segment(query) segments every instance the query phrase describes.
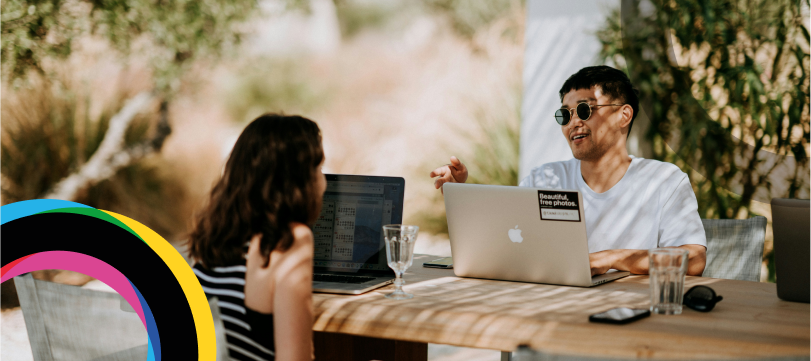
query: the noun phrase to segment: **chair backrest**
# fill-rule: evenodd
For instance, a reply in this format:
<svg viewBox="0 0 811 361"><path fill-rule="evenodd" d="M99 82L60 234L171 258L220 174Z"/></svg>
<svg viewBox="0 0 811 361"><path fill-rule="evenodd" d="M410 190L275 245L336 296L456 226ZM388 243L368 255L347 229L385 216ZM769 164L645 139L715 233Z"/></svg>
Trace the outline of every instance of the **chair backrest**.
<svg viewBox="0 0 811 361"><path fill-rule="evenodd" d="M705 269L702 276L707 277L737 280L760 281L765 233L767 221L765 217L757 216L752 218L740 220L730 219L702 219L707 241L707 259Z"/></svg>
<svg viewBox="0 0 811 361"><path fill-rule="evenodd" d="M30 273L14 278L33 354L34 361L73 360L108 360L113 361L146 360L147 352L148 335L137 313L121 311L122 297L115 293L101 292L78 287L33 279Z"/></svg>
<svg viewBox="0 0 811 361"><path fill-rule="evenodd" d="M213 297L209 300L209 304L213 319L216 337L217 361L229 360L225 328L220 316L220 312L217 297Z"/></svg>

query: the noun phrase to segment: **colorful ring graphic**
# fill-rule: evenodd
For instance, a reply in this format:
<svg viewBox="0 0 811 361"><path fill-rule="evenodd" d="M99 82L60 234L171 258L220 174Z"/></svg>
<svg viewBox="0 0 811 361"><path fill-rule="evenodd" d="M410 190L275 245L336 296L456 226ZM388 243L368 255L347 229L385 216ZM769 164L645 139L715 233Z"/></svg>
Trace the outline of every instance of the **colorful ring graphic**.
<svg viewBox="0 0 811 361"><path fill-rule="evenodd" d="M99 279L120 294L135 309L148 333L148 360L183 359L216 360L216 341L213 322L208 302L197 278L182 256L162 237L142 224L122 215L72 202L57 200L31 200L0 206L0 222L5 242L0 243L0 258L2 262L0 277L2 282L24 273L46 269L58 269L75 271Z"/></svg>

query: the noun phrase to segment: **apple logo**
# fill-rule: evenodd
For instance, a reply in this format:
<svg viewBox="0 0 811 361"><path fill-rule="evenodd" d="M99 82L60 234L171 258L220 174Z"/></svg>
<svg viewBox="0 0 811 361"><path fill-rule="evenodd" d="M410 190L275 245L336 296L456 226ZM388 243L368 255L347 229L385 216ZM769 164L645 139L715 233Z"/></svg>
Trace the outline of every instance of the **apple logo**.
<svg viewBox="0 0 811 361"><path fill-rule="evenodd" d="M515 243L520 243L523 241L523 237L521 235L522 230L518 229L518 225L516 225L514 229L510 229L508 232L508 235L511 241Z"/></svg>

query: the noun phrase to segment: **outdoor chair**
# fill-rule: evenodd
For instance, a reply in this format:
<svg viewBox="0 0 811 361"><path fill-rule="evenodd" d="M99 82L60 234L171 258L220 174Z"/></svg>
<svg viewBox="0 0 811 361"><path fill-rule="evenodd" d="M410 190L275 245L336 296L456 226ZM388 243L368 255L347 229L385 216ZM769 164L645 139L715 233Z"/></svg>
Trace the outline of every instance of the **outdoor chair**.
<svg viewBox="0 0 811 361"><path fill-rule="evenodd" d="M217 361L221 361L230 360L229 355L224 325L221 319L217 296L208 300L214 323L216 339Z"/></svg>
<svg viewBox="0 0 811 361"><path fill-rule="evenodd" d="M752 218L740 220L726 219L701 219L705 230L707 243L707 257L705 269L702 276L707 277L760 282L760 278L767 219L761 216L757 216Z"/></svg>
<svg viewBox="0 0 811 361"><path fill-rule="evenodd" d="M148 349L148 338L146 329L136 313L124 310L128 304L118 293L103 292L67 285L34 279L30 273L14 278L33 355L35 361L83 360L104 361L142 361L147 359Z"/></svg>

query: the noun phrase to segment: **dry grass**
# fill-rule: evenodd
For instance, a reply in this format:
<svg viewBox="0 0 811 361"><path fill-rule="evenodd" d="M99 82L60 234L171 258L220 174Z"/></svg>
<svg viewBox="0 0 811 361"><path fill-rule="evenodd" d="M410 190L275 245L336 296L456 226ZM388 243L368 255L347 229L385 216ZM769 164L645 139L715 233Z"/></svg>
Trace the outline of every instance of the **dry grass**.
<svg viewBox="0 0 811 361"><path fill-rule="evenodd" d="M521 72L523 56L523 13L519 8L468 38L460 36L441 18L425 15L413 17L404 27L393 30L361 32L343 43L336 52L325 55L297 55L292 58L250 57L212 69L197 69L190 78L199 79L204 75L213 81L198 88L194 96L180 97L173 106L174 133L162 156L179 165L178 172L195 176L186 178L196 203L202 202L236 136L247 120L264 111L299 113L318 122L323 132L327 172L339 173L401 176L406 179L406 201L404 221L415 223L433 231L441 230L444 223L444 207L428 173L435 167L446 163L452 154L464 160L476 157L475 146L489 143L487 132L505 124L514 129L519 122ZM224 103L229 99L240 99L236 102Z"/></svg>

